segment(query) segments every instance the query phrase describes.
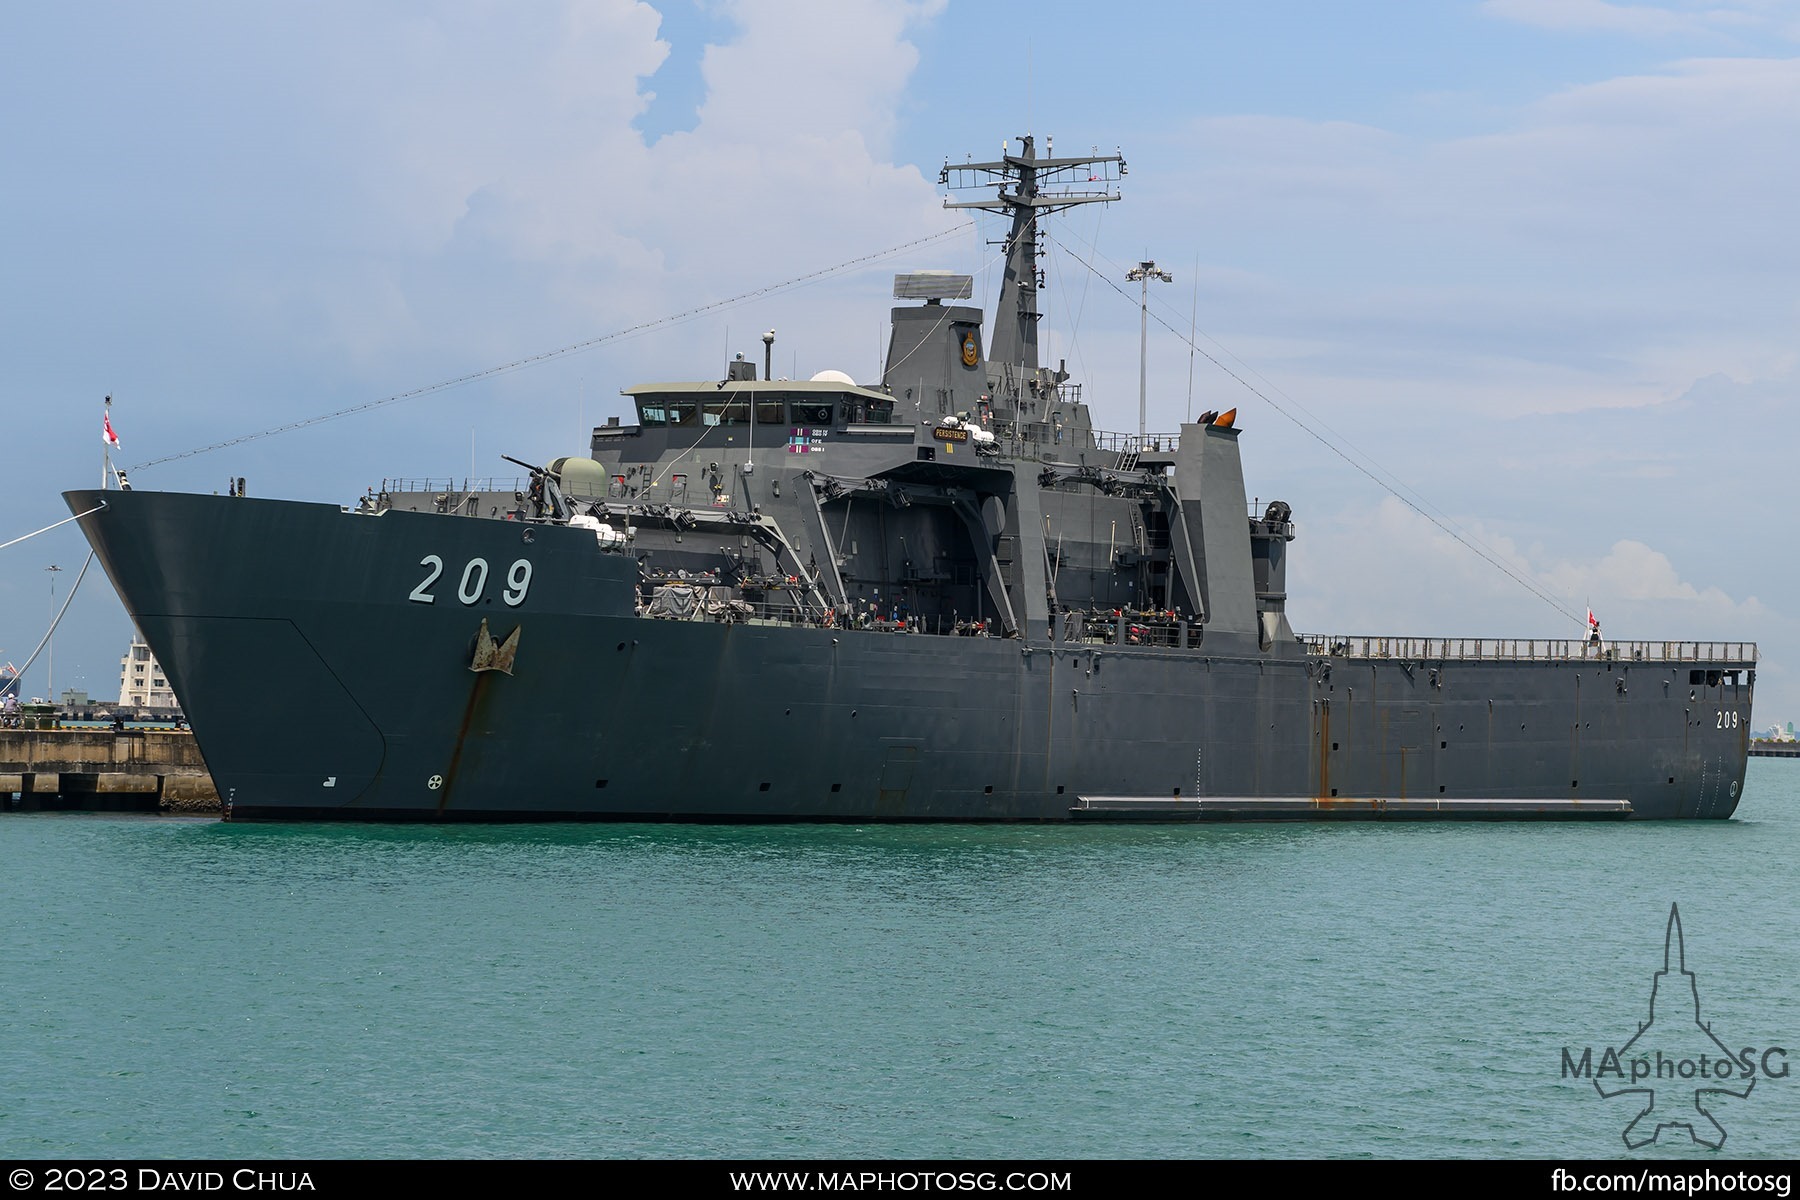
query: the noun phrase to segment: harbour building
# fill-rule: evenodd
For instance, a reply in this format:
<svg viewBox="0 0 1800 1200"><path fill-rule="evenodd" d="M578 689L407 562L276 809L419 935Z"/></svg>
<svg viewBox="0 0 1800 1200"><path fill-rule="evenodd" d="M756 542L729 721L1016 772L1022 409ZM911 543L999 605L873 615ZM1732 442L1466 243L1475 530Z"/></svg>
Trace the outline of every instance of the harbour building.
<svg viewBox="0 0 1800 1200"><path fill-rule="evenodd" d="M150 648L139 636L135 636L121 663L121 683L119 701L120 707L139 708L178 708L179 704L160 666Z"/></svg>

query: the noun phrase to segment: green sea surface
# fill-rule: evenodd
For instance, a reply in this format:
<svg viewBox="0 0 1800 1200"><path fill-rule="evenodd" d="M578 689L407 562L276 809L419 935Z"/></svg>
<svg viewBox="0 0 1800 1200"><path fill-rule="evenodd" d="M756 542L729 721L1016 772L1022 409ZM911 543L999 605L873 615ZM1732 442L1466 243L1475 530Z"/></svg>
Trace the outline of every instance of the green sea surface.
<svg viewBox="0 0 1800 1200"><path fill-rule="evenodd" d="M1759 1073L1746 1096L1702 1096L1728 1140L1714 1151L1674 1126L1637 1151L1622 1136L1646 1101L1566 1071L1564 1054L1623 1046L1648 1019L1672 904L1678 904L1702 1022L1773 1072L1800 1056L1800 761L1753 759L1738 817L1726 822L1136 826L280 826L158 816L0 815L0 1156L19 1158L673 1159L1732 1158L1800 1155L1800 1079ZM1678 974L1659 983L1658 1029L1694 1020ZM1694 1115L1694 1081L1662 1080L1656 1112Z"/></svg>

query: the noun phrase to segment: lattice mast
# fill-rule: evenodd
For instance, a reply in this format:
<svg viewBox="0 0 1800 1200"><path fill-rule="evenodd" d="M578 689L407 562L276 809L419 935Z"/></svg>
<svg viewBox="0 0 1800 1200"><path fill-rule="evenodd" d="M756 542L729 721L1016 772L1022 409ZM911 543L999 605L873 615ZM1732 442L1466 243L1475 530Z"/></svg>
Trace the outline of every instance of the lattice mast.
<svg viewBox="0 0 1800 1200"><path fill-rule="evenodd" d="M1112 187L1127 173L1121 154L1055 158L1051 141L1046 141L1047 157L1038 158L1031 134L1017 138L1023 149L996 161L944 165L939 184L953 191L995 186L996 196L981 200L944 200L945 208L980 208L1011 217L1004 274L988 356L992 363L1022 366L1025 376L1035 375L1039 366L1037 323L1040 318L1037 297L1045 282L1037 264L1040 254L1037 226L1038 217L1081 204L1111 202L1122 198Z"/></svg>

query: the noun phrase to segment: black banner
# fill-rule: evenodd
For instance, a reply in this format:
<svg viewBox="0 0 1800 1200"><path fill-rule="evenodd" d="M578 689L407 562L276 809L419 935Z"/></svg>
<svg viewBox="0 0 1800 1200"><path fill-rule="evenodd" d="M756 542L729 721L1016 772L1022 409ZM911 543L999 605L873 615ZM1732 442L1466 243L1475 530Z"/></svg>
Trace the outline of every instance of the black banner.
<svg viewBox="0 0 1800 1200"><path fill-rule="evenodd" d="M711 1196L878 1195L1095 1195L1123 1187L1166 1188L1170 1183L1329 1190L1375 1187L1478 1187L1519 1195L1732 1195L1790 1197L1792 1161L1732 1161L1709 1157L1690 1161L1484 1160L1373 1161L1369 1160L1055 1160L680 1160L442 1161L260 1160L0 1160L13 1197L57 1197L74 1193L347 1196L372 1188L432 1187L447 1190L582 1187L610 1184L647 1184Z"/></svg>

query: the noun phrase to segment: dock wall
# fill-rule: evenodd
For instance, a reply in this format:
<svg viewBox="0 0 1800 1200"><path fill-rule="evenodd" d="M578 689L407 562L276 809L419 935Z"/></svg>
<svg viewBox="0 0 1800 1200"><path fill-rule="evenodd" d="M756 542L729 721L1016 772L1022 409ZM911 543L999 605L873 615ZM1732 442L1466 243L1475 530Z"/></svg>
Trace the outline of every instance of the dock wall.
<svg viewBox="0 0 1800 1200"><path fill-rule="evenodd" d="M129 811L207 814L220 812L219 798L191 732L158 730L0 729L0 811Z"/></svg>

